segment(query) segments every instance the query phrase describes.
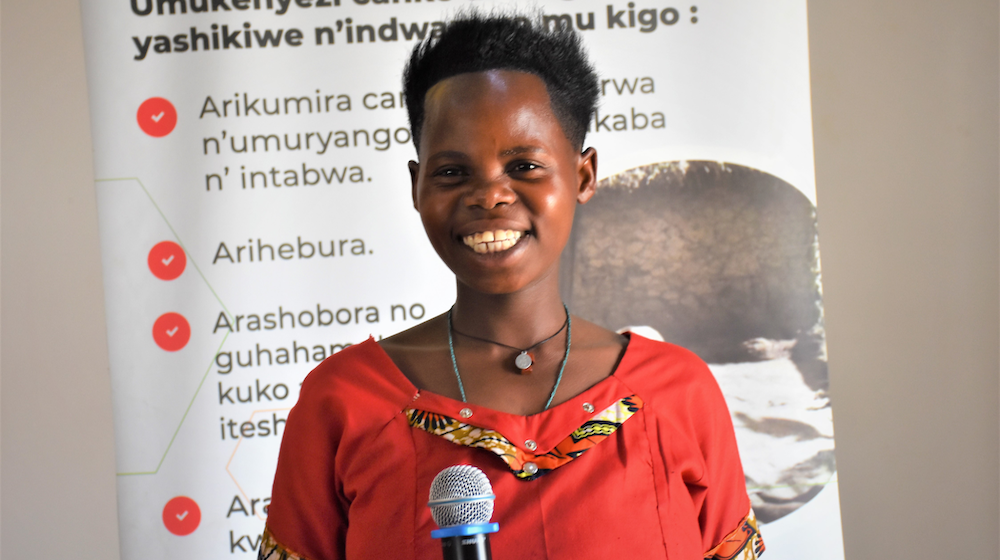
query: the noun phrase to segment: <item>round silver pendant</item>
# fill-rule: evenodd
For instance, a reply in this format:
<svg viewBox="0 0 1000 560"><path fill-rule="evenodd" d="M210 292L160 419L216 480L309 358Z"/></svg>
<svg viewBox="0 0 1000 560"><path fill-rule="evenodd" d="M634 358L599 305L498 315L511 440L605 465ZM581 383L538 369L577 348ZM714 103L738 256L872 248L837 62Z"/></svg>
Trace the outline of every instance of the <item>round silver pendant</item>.
<svg viewBox="0 0 1000 560"><path fill-rule="evenodd" d="M523 351L515 357L515 364L520 370L525 370L531 367L533 363L532 359L527 351Z"/></svg>

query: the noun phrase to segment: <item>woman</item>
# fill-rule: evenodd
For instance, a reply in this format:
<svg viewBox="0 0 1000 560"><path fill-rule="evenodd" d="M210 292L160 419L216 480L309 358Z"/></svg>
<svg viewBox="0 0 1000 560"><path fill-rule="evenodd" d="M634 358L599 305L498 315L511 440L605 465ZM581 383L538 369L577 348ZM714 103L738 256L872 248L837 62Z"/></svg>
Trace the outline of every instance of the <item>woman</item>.
<svg viewBox="0 0 1000 560"><path fill-rule="evenodd" d="M419 162L410 162L413 201L433 247L457 278L457 299L451 311L378 343L371 339L332 356L308 375L284 436L260 557L318 560L341 558L440 558L440 544L429 537L435 527L426 504L431 479L448 465L473 464L493 481L500 532L490 539L496 559L559 558L755 558L761 550L726 405L707 367L689 351L635 335L623 336L569 314L559 296L559 258L570 234L576 204L586 203L595 193L597 154L582 143L597 100L597 80L575 34L550 32L523 19L472 14L450 22L441 36L416 47L404 75L405 94Z"/></svg>

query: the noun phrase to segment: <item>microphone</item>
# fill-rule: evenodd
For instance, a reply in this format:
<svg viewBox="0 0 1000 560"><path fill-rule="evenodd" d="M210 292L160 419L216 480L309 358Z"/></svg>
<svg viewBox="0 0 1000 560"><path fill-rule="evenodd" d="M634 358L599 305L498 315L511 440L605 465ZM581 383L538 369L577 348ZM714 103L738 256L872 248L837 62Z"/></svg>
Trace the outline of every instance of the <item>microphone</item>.
<svg viewBox="0 0 1000 560"><path fill-rule="evenodd" d="M488 534L498 532L498 524L489 522L493 513L495 496L489 479L480 469L469 465L456 465L442 470L434 479L431 485L428 505L435 522L440 528L431 532L432 538L441 538L444 560L492 560Z"/></svg>

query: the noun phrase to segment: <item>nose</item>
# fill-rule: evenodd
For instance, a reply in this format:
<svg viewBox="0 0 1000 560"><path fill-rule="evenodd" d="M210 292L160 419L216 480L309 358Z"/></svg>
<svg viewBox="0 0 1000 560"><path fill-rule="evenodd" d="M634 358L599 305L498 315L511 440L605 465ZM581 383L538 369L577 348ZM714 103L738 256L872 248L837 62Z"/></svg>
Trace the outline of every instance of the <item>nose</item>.
<svg viewBox="0 0 1000 560"><path fill-rule="evenodd" d="M489 210L501 205L511 204L516 200L517 196L512 188L507 177L502 176L497 178L484 178L474 182L471 189L466 196L466 204L471 207L480 207Z"/></svg>

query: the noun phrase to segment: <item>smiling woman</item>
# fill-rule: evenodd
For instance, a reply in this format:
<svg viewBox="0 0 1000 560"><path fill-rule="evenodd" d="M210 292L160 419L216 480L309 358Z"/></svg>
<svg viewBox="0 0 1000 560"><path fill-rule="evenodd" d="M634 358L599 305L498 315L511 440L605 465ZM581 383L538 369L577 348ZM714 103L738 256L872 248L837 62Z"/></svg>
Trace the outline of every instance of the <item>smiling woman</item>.
<svg viewBox="0 0 1000 560"><path fill-rule="evenodd" d="M576 204L586 202L593 194L596 182L596 152L590 149L582 153L572 145L552 111L545 83L536 75L518 71L492 70L483 72L461 74L439 82L428 91L425 99L426 115L418 150L423 163L410 162L414 203L433 247L458 278L460 291L467 287L491 294L511 294L539 290L536 297L552 299L542 293L558 272L559 255L568 240ZM486 238L494 238L493 245L476 250ZM517 243L507 243L509 230ZM496 235L504 238L497 247Z"/></svg>
<svg viewBox="0 0 1000 560"><path fill-rule="evenodd" d="M317 560L379 556L397 558L440 558L440 546L430 538L434 523L424 503L435 474L454 464L475 464L491 479L496 495L495 519L503 529L492 540L498 558L600 558L624 554L637 558L756 558L763 549L747 494L732 427L722 394L704 363L685 349L632 334L620 335L571 314L560 297L560 257L571 233L576 207L589 201L596 188L597 153L582 146L599 92L597 79L574 33L549 30L527 18L471 14L449 22L443 34L416 46L404 75L405 96L419 161L409 162L413 203L434 249L456 276L457 296L451 311L380 342L369 340L325 360L303 383L300 399L288 418L260 558Z"/></svg>

